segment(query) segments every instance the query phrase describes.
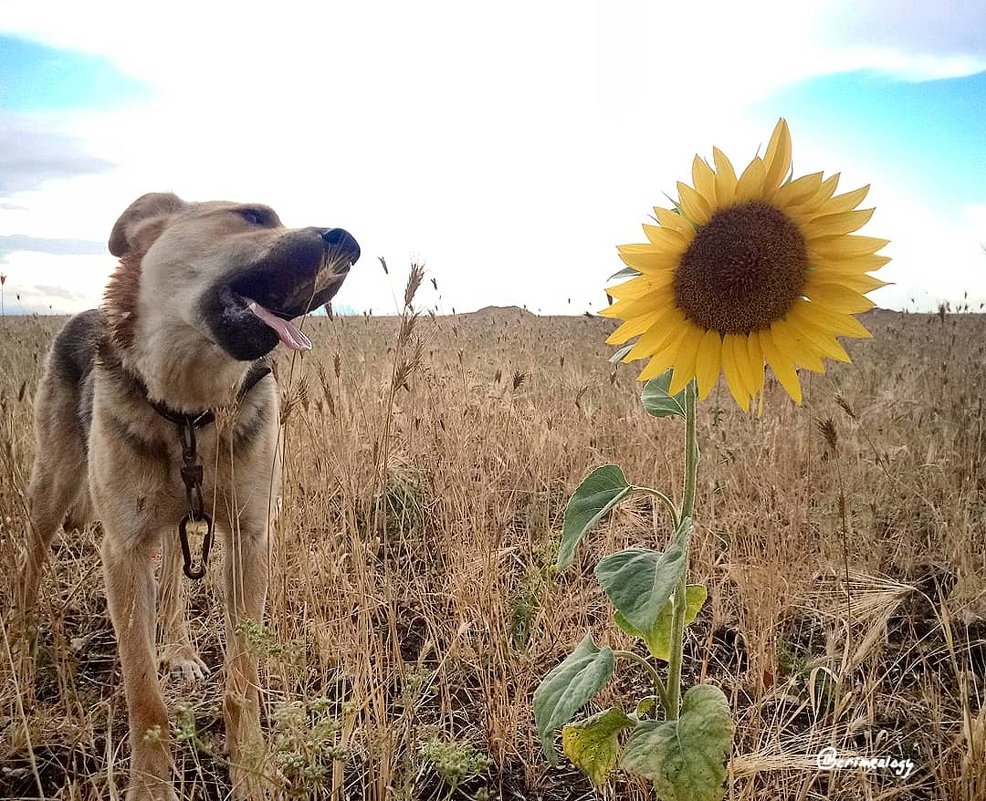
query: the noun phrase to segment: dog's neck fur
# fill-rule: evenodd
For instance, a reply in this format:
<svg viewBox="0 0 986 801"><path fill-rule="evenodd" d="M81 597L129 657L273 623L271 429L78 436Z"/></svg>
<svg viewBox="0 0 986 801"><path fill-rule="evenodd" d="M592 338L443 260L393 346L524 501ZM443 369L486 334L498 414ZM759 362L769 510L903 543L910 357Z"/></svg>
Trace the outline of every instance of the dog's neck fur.
<svg viewBox="0 0 986 801"><path fill-rule="evenodd" d="M104 297L103 312L109 339L119 355L120 362L144 384L149 399L163 404L179 412L190 414L228 405L233 402L253 363L235 360L196 329L179 319L161 320L159 325L145 324L149 315L141 313L140 281L143 250L134 250L125 255L111 278Z"/></svg>
<svg viewBox="0 0 986 801"><path fill-rule="evenodd" d="M143 382L149 399L162 403L180 412L191 414L232 404L253 363L234 360L213 343L203 344L203 336L193 329L184 327L144 333L135 340L131 348L120 351L122 363Z"/></svg>

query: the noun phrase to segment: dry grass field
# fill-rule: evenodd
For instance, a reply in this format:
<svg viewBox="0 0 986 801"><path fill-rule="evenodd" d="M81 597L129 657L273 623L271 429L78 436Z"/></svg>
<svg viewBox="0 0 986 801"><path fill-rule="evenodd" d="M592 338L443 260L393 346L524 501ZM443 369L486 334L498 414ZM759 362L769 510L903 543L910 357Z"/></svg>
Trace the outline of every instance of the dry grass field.
<svg viewBox="0 0 986 801"><path fill-rule="evenodd" d="M635 647L612 623L610 606L591 572L600 555L637 543L664 547L663 515L645 499L623 506L586 540L572 569L558 576L552 567L567 498L589 469L610 461L621 465L631 481L680 493L682 420L649 418L642 410L633 368L613 369L604 339L613 324L597 318L538 318L516 308L420 319L399 343L400 318L313 318L306 324L316 348L304 356L279 355L286 451L283 511L270 557L272 579L267 618L250 634L263 659L262 699L269 750L261 765L276 799L586 799L596 797L587 780L566 762L550 768L534 736L530 697L541 678L591 629L597 642ZM686 636L685 686L703 678L721 686L733 705L736 730L727 799L986 799L986 317L975 314L907 315L879 311L863 316L875 338L846 344L855 362L804 378L807 400L798 408L770 378L762 416L741 414L722 385L700 408L701 463L690 574L710 587L709 601ZM95 526L58 535L42 587L43 622L34 662L34 690L13 668L12 583L25 523L23 494L33 453L32 402L44 354L63 318L6 318L0 325L0 581L0 798L121 799L127 768L125 709L112 629L104 607ZM220 707L222 626L218 569L189 587L193 637L214 673L198 685L167 680L182 799L220 799L229 793ZM911 759L916 767L906 780L887 769L819 771L815 755L830 745L842 755ZM632 665L620 663L604 703L640 696L646 680ZM645 784L615 774L604 796L632 801L651 797ZM833 450L820 430L827 421L836 434Z"/></svg>

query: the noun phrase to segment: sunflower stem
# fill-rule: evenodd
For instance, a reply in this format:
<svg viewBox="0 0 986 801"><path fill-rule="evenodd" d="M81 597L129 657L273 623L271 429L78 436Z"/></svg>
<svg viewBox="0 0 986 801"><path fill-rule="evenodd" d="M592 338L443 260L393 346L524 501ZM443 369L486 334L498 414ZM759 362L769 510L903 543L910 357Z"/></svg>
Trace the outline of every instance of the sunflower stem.
<svg viewBox="0 0 986 801"><path fill-rule="evenodd" d="M684 621L686 602L687 575L683 576L674 591L670 644L670 657L666 707L669 719L678 719L680 708ZM686 389L685 402L686 429L685 458L685 479L681 510L678 516L680 521L693 516L699 458L696 417L696 390L695 381L690 381ZM687 564L688 555L686 550L685 557L687 574ZM687 550L688 539L684 542Z"/></svg>

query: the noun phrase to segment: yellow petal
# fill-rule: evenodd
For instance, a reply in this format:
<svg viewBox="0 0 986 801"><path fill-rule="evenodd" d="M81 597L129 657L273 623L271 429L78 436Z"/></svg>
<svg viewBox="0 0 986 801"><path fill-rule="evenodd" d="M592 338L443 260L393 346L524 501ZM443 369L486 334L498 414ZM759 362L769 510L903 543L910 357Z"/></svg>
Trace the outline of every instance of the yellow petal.
<svg viewBox="0 0 986 801"><path fill-rule="evenodd" d="M809 254L824 259L844 259L864 255L870 255L889 244L889 240L857 235L850 235L846 236L836 236L813 240L808 245Z"/></svg>
<svg viewBox="0 0 986 801"><path fill-rule="evenodd" d="M645 368L638 376L638 380L646 381L664 374L670 369L675 360L681 341L687 333L687 328L676 329L673 336L651 359Z"/></svg>
<svg viewBox="0 0 986 801"><path fill-rule="evenodd" d="M717 382L720 373L722 349L721 337L718 331L710 330L705 333L698 350L696 361L696 376L698 388L698 400L704 400L708 395Z"/></svg>
<svg viewBox="0 0 986 801"><path fill-rule="evenodd" d="M733 167L727 156L714 146L713 155L716 169L715 182L717 204L720 208L730 206L734 203L737 178Z"/></svg>
<svg viewBox="0 0 986 801"><path fill-rule="evenodd" d="M663 252L674 254L683 253L694 237L694 229L684 232L662 226L644 224L642 227L650 245Z"/></svg>
<svg viewBox="0 0 986 801"><path fill-rule="evenodd" d="M697 226L705 224L711 216L711 207L708 201L691 187L680 181L677 184L679 199L684 215Z"/></svg>
<svg viewBox="0 0 986 801"><path fill-rule="evenodd" d="M800 307L788 313L786 320L804 339L812 344L818 352L831 359L848 364L852 360L838 341L830 334L821 331L804 319L804 315Z"/></svg>
<svg viewBox="0 0 986 801"><path fill-rule="evenodd" d="M752 396L756 393L756 382L753 369L751 365L748 341L748 335L731 333L724 336L724 351L727 346L731 347L732 352L741 381L742 387L747 395ZM762 374L762 360L759 368Z"/></svg>
<svg viewBox="0 0 986 801"><path fill-rule="evenodd" d="M659 207L654 207L654 214L661 226L677 232L686 237L689 241L694 237L695 229L693 224L684 216L674 211Z"/></svg>
<svg viewBox="0 0 986 801"><path fill-rule="evenodd" d="M828 236L843 235L849 234L857 230L867 223L873 215L874 209L869 209L849 211L819 216L803 226L803 232L806 239L810 242L815 239Z"/></svg>
<svg viewBox="0 0 986 801"><path fill-rule="evenodd" d="M891 284L880 280L872 276L865 274L853 275L829 276L833 283L837 283L848 288L864 294ZM818 278L820 282L829 283L824 275L819 274Z"/></svg>
<svg viewBox="0 0 986 801"><path fill-rule="evenodd" d="M623 323L610 334L606 341L607 344L622 344L631 338L644 333L661 317L663 311L659 309L655 309L633 319Z"/></svg>
<svg viewBox="0 0 986 801"><path fill-rule="evenodd" d="M891 257L874 254L867 254L858 256L848 257L840 259L813 259L813 265L818 271L819 275L827 275L831 274L840 276L858 274L878 270L891 261Z"/></svg>
<svg viewBox="0 0 986 801"><path fill-rule="evenodd" d="M765 169L763 161L759 158L754 158L741 175L737 184L735 195L736 202L741 203L755 199L762 199L764 194Z"/></svg>
<svg viewBox="0 0 986 801"><path fill-rule="evenodd" d="M848 314L832 311L817 303L811 303L802 299L795 300L794 308L799 308L805 319L817 328L825 331L834 336L846 336L854 338L871 338L872 334L853 317Z"/></svg>
<svg viewBox="0 0 986 801"><path fill-rule="evenodd" d="M767 148L764 161L766 170L765 185L767 192L771 192L779 187L790 171L792 150L791 139L787 123L784 118L780 118L773 132Z"/></svg>
<svg viewBox="0 0 986 801"><path fill-rule="evenodd" d="M838 185L840 173L835 173L828 178L823 180L816 191L805 203L807 206L816 208L831 198Z"/></svg>
<svg viewBox="0 0 986 801"><path fill-rule="evenodd" d="M643 250L645 249L624 250L622 245L619 254L622 261L629 266L647 275L662 274L669 271L673 272L680 262L680 254L668 253L657 249Z"/></svg>
<svg viewBox="0 0 986 801"><path fill-rule="evenodd" d="M628 362L652 356L666 347L679 331L677 324L683 319L683 315L672 306L661 311L659 319L655 321L634 345L630 352L625 356L623 361Z"/></svg>
<svg viewBox="0 0 986 801"><path fill-rule="evenodd" d="M672 283L674 276L674 271L666 271L662 273L644 275L606 288L606 292L612 297L618 300L636 300L649 295L659 289Z"/></svg>
<svg viewBox="0 0 986 801"><path fill-rule="evenodd" d="M785 390L796 403L800 404L802 399L800 383L792 360L782 355L780 350L776 346L771 331L765 330L758 332L764 355L771 368Z"/></svg>
<svg viewBox="0 0 986 801"><path fill-rule="evenodd" d="M762 392L764 385L764 357L762 347L760 341L759 332L754 331L747 334L747 345L749 364L750 365L751 381L748 385L751 390L751 394L755 397Z"/></svg>
<svg viewBox="0 0 986 801"><path fill-rule="evenodd" d="M821 186L823 173L819 172L800 177L782 185L774 195L775 202L782 208L804 203L814 196Z"/></svg>
<svg viewBox="0 0 986 801"><path fill-rule="evenodd" d="M822 205L821 210L824 214L833 214L854 209L863 201L868 193L870 187L867 185L857 189L835 196L828 200Z"/></svg>
<svg viewBox="0 0 986 801"><path fill-rule="evenodd" d="M715 175L709 165L697 155L693 159L692 172L693 184L696 191L708 202L710 209L716 207L715 179Z"/></svg>
<svg viewBox="0 0 986 801"><path fill-rule="evenodd" d="M773 321L771 327L771 333L774 344L781 355L798 365L814 372L823 373L825 368L815 349L808 340L800 336L798 332L783 319Z"/></svg>
<svg viewBox="0 0 986 801"><path fill-rule="evenodd" d="M736 352L736 335L728 334L723 337L722 348L722 371L725 377L727 385L734 399L744 412L748 411L750 395L738 364ZM744 346L743 359L747 359Z"/></svg>
<svg viewBox="0 0 986 801"><path fill-rule="evenodd" d="M689 324L681 341L676 355L672 378L669 388L669 394L675 395L682 391L695 375L695 367L699 348L705 335L705 330L693 324Z"/></svg>
<svg viewBox="0 0 986 801"><path fill-rule="evenodd" d="M810 279L806 288L805 295L813 302L835 311L850 314L856 314L867 311L876 305L873 301L861 294L841 284L830 283L824 284Z"/></svg>

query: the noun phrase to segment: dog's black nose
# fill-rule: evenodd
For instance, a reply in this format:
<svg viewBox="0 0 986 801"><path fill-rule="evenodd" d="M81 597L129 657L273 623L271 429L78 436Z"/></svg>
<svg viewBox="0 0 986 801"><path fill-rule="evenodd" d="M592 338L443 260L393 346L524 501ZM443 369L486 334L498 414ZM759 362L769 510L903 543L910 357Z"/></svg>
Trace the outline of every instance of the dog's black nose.
<svg viewBox="0 0 986 801"><path fill-rule="evenodd" d="M325 229L321 235L324 242L331 255L342 259L353 265L360 257L360 248L354 237L345 230L340 228Z"/></svg>

